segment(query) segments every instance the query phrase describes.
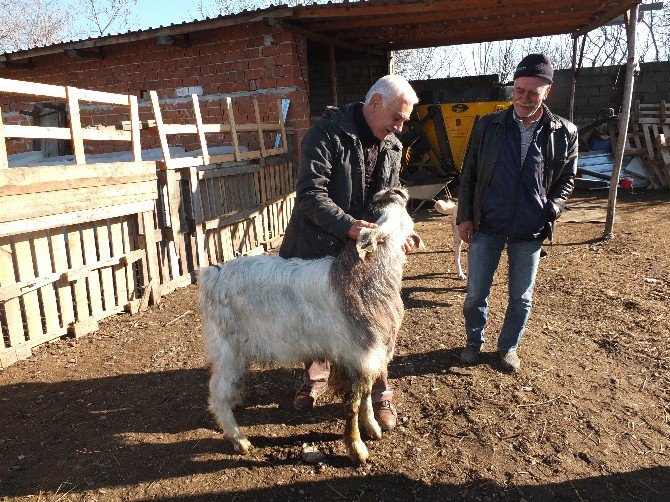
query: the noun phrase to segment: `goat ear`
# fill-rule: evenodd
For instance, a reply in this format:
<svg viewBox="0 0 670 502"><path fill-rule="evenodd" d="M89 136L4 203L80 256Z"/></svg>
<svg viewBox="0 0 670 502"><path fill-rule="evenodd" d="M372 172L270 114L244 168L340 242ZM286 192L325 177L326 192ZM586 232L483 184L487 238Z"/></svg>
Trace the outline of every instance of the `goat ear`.
<svg viewBox="0 0 670 502"><path fill-rule="evenodd" d="M362 228L360 232L356 243L356 247L359 257L361 260L365 259L366 255L375 251L379 242L382 242L389 235L385 232L381 231L377 228L372 229L366 228Z"/></svg>

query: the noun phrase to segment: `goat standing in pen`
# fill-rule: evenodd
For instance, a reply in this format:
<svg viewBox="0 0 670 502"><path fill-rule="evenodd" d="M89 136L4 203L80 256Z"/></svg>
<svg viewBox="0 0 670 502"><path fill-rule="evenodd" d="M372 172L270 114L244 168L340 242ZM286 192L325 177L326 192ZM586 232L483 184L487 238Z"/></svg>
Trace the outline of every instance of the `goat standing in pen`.
<svg viewBox="0 0 670 502"><path fill-rule="evenodd" d="M403 245L409 237L421 244L406 208L408 194L402 189L383 189L373 197L368 221L375 221L378 228L363 228L357 240L350 240L338 256L310 260L272 256L239 257L226 264L203 269L200 276L200 307L206 348L211 366L209 405L224 433L238 453L246 453L252 445L238 427L231 408L241 403L244 377L251 362L276 363L288 366L315 358L329 358L333 367L331 381L336 393L342 396L346 409L344 441L350 458L357 463L365 463L369 453L360 436L358 417L369 436L379 439L382 432L374 417L370 394L373 382L387 366L392 357L404 310L400 294L403 265L406 261Z"/></svg>

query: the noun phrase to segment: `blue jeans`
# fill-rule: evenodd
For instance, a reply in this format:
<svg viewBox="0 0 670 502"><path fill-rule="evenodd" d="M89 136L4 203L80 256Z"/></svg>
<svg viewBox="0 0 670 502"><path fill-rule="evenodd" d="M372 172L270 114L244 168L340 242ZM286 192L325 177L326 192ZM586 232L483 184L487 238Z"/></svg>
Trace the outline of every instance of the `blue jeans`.
<svg viewBox="0 0 670 502"><path fill-rule="evenodd" d="M481 346L485 341L484 334L488 312L488 298L501 255L506 243L504 238L478 232L474 235L468 249L468 267L467 292L463 309L465 320L468 346ZM506 244L509 263L508 278L508 304L502 328L498 340L498 350L517 349L531 311L533 289L538 267L542 241L533 241L510 244Z"/></svg>

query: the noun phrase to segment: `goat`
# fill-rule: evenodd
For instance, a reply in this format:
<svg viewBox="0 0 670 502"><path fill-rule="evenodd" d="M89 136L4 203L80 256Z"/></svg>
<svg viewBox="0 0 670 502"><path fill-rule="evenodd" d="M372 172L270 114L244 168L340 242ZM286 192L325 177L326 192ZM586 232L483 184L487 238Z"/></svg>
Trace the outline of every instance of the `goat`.
<svg viewBox="0 0 670 502"><path fill-rule="evenodd" d="M454 260L458 279L465 280L466 276L462 268L461 261L461 251L463 242L460 237L457 222L457 204L453 199L450 198L445 201L440 199L436 202L434 207L437 212L444 215L449 215L451 212L451 226L454 251Z"/></svg>
<svg viewBox="0 0 670 502"><path fill-rule="evenodd" d="M406 258L402 246L410 236L419 248L423 245L406 210L408 195L402 188L382 190L373 196L369 221L376 221L378 228L363 228L356 242L350 239L338 256L311 260L263 255L237 258L223 265L204 268L200 275L200 308L206 349L211 366L209 406L224 433L238 453L247 453L252 445L238 427L231 408L241 403L241 384L251 362L269 363L274 362L287 366L324 357L331 362L330 384L343 399L346 410L344 441L350 458L361 465L368 459L368 451L360 436L358 415L367 434L374 439L381 439L381 430L374 417L370 395L372 384L391 360L404 311L400 293L403 268Z"/></svg>

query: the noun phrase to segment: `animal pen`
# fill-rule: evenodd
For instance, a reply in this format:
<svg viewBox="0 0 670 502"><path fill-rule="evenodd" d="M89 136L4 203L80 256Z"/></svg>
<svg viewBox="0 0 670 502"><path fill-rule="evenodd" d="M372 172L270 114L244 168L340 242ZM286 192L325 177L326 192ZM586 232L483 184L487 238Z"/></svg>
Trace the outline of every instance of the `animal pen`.
<svg viewBox="0 0 670 502"><path fill-rule="evenodd" d="M236 123L231 98L225 99L226 123L203 123L198 97L192 94L192 120L186 124L165 124L156 92L149 93L154 119L140 122L137 96L12 80L0 79L0 98L46 98L66 101L69 114L69 127L3 124L0 116L0 318L1 324L0 369L31 355L30 348L66 334L77 336L97 330L99 320L120 312L137 313L178 287L194 283L198 269L243 254L259 253L274 247L283 234L294 202L293 165L288 153L281 99L277 101L273 111L262 116L256 98L252 98L255 122ZM10 142L43 139L71 141L74 164L10 168ZM103 145L118 141L131 147L131 161L87 162L84 141ZM97 109L122 111L127 120L110 126L86 124L85 106L104 105ZM167 139L173 135L195 135L201 151L174 159ZM163 160L142 161L141 133L157 135ZM231 152L217 155L207 142L208 134L225 135L232 144ZM245 148L239 143L243 134L254 148Z"/></svg>

